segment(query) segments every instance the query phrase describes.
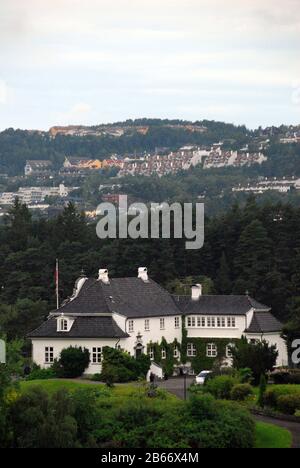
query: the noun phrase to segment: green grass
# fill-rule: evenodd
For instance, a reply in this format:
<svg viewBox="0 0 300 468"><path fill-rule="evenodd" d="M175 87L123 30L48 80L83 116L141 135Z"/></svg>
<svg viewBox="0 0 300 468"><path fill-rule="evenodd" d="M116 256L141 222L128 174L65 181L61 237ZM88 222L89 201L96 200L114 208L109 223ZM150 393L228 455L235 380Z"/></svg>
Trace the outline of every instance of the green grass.
<svg viewBox="0 0 300 468"><path fill-rule="evenodd" d="M52 379L50 380L40 380L24 381L20 382L20 388L22 392L26 390L35 386L40 386L49 392L52 393L62 388L65 388L71 391L73 391L79 388L85 388L89 385L95 386L96 384L87 381L87 383L75 382L71 380L63 379ZM99 388L103 387L103 385L97 385Z"/></svg>
<svg viewBox="0 0 300 468"><path fill-rule="evenodd" d="M287 430L280 427L274 425L261 422L257 422L256 425L256 435L255 448L290 448L292 444L292 437L291 433Z"/></svg>

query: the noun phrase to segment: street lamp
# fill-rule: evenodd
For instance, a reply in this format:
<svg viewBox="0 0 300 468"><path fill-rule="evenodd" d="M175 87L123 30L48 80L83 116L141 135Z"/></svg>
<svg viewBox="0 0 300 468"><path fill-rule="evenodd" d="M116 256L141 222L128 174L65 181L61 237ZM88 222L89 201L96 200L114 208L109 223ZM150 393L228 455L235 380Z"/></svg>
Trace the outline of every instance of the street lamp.
<svg viewBox="0 0 300 468"><path fill-rule="evenodd" d="M187 381L188 367L186 366L182 366L182 371L184 379L184 399L186 402L187 396Z"/></svg>

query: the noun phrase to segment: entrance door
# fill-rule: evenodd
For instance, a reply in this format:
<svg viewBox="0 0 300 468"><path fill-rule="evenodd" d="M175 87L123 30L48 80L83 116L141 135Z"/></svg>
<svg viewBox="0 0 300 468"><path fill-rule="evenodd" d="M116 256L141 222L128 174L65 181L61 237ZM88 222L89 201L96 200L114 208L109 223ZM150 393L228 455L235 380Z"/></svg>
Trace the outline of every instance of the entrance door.
<svg viewBox="0 0 300 468"><path fill-rule="evenodd" d="M138 345L135 350L135 357L137 358L143 354L143 347L142 345Z"/></svg>

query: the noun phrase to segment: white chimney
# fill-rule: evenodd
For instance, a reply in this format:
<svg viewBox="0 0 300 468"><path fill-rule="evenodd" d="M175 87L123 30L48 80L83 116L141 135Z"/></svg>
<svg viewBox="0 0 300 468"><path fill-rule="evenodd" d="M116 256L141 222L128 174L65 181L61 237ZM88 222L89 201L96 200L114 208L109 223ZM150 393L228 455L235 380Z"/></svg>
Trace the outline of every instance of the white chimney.
<svg viewBox="0 0 300 468"><path fill-rule="evenodd" d="M147 268L145 267L139 267L138 270L138 278L139 278L146 282L148 281L148 275Z"/></svg>
<svg viewBox="0 0 300 468"><path fill-rule="evenodd" d="M200 284L195 284L197 285L193 285L191 289L191 294L192 300L197 301L199 300L200 296L202 296L202 285Z"/></svg>
<svg viewBox="0 0 300 468"><path fill-rule="evenodd" d="M99 275L98 280L101 280L103 283L108 284L109 282L108 270L106 269L99 269Z"/></svg>

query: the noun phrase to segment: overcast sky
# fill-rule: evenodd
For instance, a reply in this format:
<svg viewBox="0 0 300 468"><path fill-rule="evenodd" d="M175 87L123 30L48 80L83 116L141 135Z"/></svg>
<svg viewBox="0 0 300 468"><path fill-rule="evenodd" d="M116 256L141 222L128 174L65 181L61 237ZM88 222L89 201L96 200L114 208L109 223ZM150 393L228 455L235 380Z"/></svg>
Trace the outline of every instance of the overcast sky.
<svg viewBox="0 0 300 468"><path fill-rule="evenodd" d="M179 0L0 0L0 130L9 127L46 129L54 125L79 124L93 124L142 117L178 118L191 120L212 119L244 124L250 127L300 123L300 0Z"/></svg>

